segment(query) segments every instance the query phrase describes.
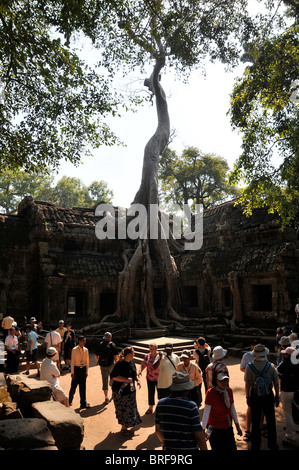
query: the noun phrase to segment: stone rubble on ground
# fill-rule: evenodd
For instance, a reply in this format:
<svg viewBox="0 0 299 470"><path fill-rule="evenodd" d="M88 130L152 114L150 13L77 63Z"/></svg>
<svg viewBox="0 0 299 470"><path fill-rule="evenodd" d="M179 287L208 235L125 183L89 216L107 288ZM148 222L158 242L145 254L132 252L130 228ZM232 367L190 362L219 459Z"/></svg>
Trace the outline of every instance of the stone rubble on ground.
<svg viewBox="0 0 299 470"><path fill-rule="evenodd" d="M34 378L29 378L18 374L5 377L3 373L0 373L0 449L9 450L80 450L84 435L84 428L83 419L72 409L54 401L50 384L46 381L42 381Z"/></svg>

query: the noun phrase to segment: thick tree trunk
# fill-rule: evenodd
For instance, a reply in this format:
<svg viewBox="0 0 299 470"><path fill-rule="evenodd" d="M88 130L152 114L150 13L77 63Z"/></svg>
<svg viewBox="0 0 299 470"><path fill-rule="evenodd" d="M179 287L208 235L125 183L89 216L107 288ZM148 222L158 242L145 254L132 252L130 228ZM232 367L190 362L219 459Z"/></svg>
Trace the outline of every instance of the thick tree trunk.
<svg viewBox="0 0 299 470"><path fill-rule="evenodd" d="M117 318L123 320L127 319L129 324L136 324L136 319L141 317L148 328L152 325L162 327L161 321L157 318L154 305L152 255L158 260L163 277L167 296L165 318L162 322L182 320L181 316L175 312L180 300L179 273L169 248L169 241L163 233L163 227L158 219L160 237L151 241L150 237L149 224L150 217L149 213L151 205L159 205L158 189L158 175L159 159L163 149L168 143L170 135L170 124L166 96L160 84L160 73L165 61L157 58L151 77L145 80L145 84L155 97L158 120L158 125L155 133L145 147L141 183L132 204L142 204L147 210L147 224L146 231L148 239L139 239L134 252L130 259L128 259L129 253L122 253L125 262L123 271L119 274L118 285L118 304L116 313L108 319ZM140 299L139 306L136 306L137 289L140 293ZM139 308L140 312L135 311Z"/></svg>

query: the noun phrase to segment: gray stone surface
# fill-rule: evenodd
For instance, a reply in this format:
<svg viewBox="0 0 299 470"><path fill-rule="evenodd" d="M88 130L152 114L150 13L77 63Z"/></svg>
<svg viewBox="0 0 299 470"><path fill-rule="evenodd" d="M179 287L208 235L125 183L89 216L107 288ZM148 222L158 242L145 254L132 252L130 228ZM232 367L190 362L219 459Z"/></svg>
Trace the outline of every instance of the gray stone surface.
<svg viewBox="0 0 299 470"><path fill-rule="evenodd" d="M26 450L47 448L55 446L55 441L50 430L48 428L47 424L44 419L30 418L25 418L23 419L9 419L0 421L0 448L3 448L7 450Z"/></svg>
<svg viewBox="0 0 299 470"><path fill-rule="evenodd" d="M41 401L48 401L52 396L52 392L51 385L46 381L42 381L38 379L33 378L22 375L12 375L7 377L7 384L8 390L13 401L17 402L22 408L26 408L36 402Z"/></svg>
<svg viewBox="0 0 299 470"><path fill-rule="evenodd" d="M82 417L78 414L70 407L66 407L60 403L55 401L45 401L32 404L33 413L34 417L41 418L45 420L55 440L56 445L59 450L79 449L83 440L84 434L84 423Z"/></svg>

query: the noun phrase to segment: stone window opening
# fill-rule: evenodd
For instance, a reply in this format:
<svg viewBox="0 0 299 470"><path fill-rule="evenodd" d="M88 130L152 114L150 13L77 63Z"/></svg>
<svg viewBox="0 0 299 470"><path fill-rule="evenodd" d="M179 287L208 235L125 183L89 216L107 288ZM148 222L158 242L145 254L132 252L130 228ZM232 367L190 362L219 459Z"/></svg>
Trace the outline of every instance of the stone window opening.
<svg viewBox="0 0 299 470"><path fill-rule="evenodd" d="M252 285L252 307L253 311L257 311L270 312L272 311L272 288L271 284L265 284L263 285Z"/></svg>
<svg viewBox="0 0 299 470"><path fill-rule="evenodd" d="M81 293L69 293L67 299L67 315L70 316L74 316L79 317L84 315L84 295Z"/></svg>

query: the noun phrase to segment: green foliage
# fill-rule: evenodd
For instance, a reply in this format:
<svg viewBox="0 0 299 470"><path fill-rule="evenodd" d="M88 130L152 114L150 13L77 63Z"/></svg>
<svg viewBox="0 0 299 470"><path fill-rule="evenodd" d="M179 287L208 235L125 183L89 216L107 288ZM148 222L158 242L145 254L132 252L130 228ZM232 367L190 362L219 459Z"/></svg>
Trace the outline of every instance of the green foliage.
<svg viewBox="0 0 299 470"><path fill-rule="evenodd" d="M85 186L80 179L64 176L57 183L53 191L52 196L49 201L54 203L62 207L91 207L100 202L112 203L113 192L109 190L106 182L100 181L95 181L88 186Z"/></svg>
<svg viewBox="0 0 299 470"><path fill-rule="evenodd" d="M96 45L106 44L103 53L103 64L110 69L112 62L111 58L130 66L142 65L156 57L167 58L167 65L174 67L181 73L186 73L188 69L202 65L207 57L212 60L220 60L227 63L234 63L239 57L241 48L240 41L247 41L254 29L254 23L246 12L247 0L231 0L229 6L218 1L179 0L125 0L104 2L105 6L98 9L93 18L93 38Z"/></svg>
<svg viewBox="0 0 299 470"><path fill-rule="evenodd" d="M7 214L16 212L19 202L26 196L32 196L34 197L42 192L46 193L49 189L53 181L53 176L48 175L46 171L35 172L30 175L27 173L20 171L15 171L7 170L0 175L0 208Z"/></svg>
<svg viewBox="0 0 299 470"><path fill-rule="evenodd" d="M16 171L6 170L0 177L0 208L7 214L17 213L18 205L25 196L31 196L36 200L51 202L62 207L93 207L96 203L104 202L112 204L113 191L109 189L107 183L103 181L94 181L88 186L84 185L81 179L63 176L54 186L54 175L45 170L29 174L22 171Z"/></svg>
<svg viewBox="0 0 299 470"><path fill-rule="evenodd" d="M243 139L242 153L236 163L230 178L231 183L237 183L242 181L245 187L240 203L246 207L246 211L249 215L254 207L268 207L271 212L277 212L281 217L283 227L299 223L299 190L298 185L299 171L299 28L295 18L293 24L277 35L261 39L249 46L248 52L252 65L248 66L242 78L237 81L232 94L230 111L232 123L235 128L241 131ZM285 1L288 4L297 3ZM297 16L299 10L297 5Z"/></svg>
<svg viewBox="0 0 299 470"><path fill-rule="evenodd" d="M193 147L185 148L181 156L177 156L176 152L166 148L161 156L159 177L160 181L162 197L166 203L173 202L180 205L187 204L190 199L193 201L192 205L197 204L202 204L205 209L223 202L226 200L237 197L239 193L238 189L228 183L228 174L229 168L225 159L221 157L211 154L205 154Z"/></svg>
<svg viewBox="0 0 299 470"><path fill-rule="evenodd" d="M103 121L104 117L117 112L119 101L110 88L110 82L100 74L98 70L92 70L66 45L62 36L57 34L52 25L49 11L56 2L39 2L28 0L19 1L13 0L0 3L0 90L1 94L0 109L0 172L4 169L23 169L30 171L40 165L56 167L62 158L77 164L83 154L89 153L91 149L103 144L113 145L117 139Z"/></svg>
<svg viewBox="0 0 299 470"><path fill-rule="evenodd" d="M117 72L144 66L158 58L184 76L193 68L204 66L206 59L217 60L233 65L237 63L244 43L250 42L258 33L258 22L250 17L247 11L247 0L230 0L229 4L213 0L58 0L54 2L47 0L3 0L0 9L0 172L6 169L31 171L40 167L57 167L63 158L77 164L83 155L102 144L114 145L118 140L103 121L108 114L116 115L121 104L126 106L125 98L112 93L112 79ZM98 66L92 69L80 59L74 48L74 41L80 35L90 40L99 54Z"/></svg>

